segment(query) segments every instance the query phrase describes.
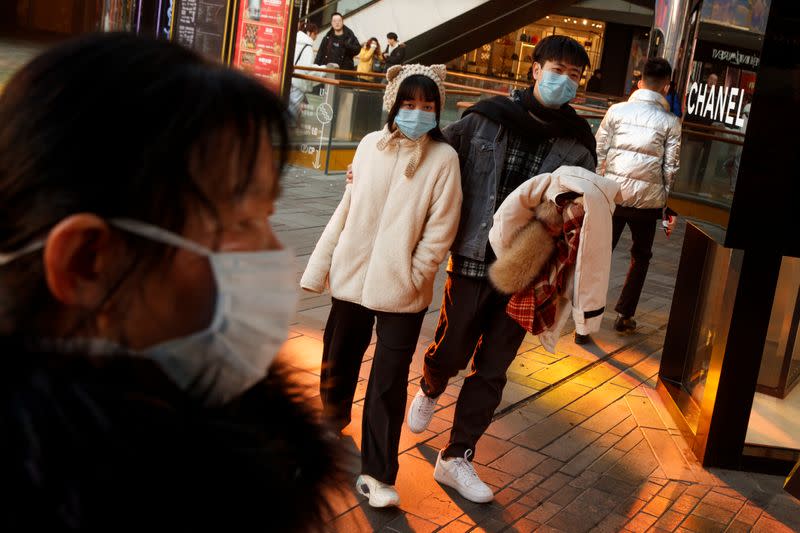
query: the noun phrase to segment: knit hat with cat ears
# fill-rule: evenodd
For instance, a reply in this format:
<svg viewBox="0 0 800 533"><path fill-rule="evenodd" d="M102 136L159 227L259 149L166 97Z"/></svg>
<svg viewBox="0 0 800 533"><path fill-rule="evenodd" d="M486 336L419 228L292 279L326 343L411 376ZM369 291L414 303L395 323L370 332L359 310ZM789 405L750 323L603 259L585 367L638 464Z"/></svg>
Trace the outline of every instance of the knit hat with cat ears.
<svg viewBox="0 0 800 533"><path fill-rule="evenodd" d="M444 83L447 73L446 66L442 64L429 66L418 64L410 65L397 65L390 67L387 71L386 76L388 83L385 91L383 107L385 111L389 112L393 106L397 97L398 90L403 81L410 76L417 75L422 75L428 77L435 82L439 90L442 109L444 106L446 94Z"/></svg>

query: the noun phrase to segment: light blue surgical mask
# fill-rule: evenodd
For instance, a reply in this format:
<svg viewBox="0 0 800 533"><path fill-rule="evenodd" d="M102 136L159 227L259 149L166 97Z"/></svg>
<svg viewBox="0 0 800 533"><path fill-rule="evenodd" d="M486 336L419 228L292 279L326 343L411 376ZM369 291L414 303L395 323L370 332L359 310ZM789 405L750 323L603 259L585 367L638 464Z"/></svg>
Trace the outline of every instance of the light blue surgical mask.
<svg viewBox="0 0 800 533"><path fill-rule="evenodd" d="M216 286L216 302L213 317L208 327L189 335L167 341L134 353L155 360L178 386L209 405L222 405L245 391L265 376L273 360L286 339L297 301L294 259L291 251L217 252L158 227L139 221L124 219L114 219L109 222L117 228L150 240L192 252L208 259ZM38 241L10 254L0 254L0 267L44 247L45 241ZM87 346L107 347L112 345L101 339L82 339Z"/></svg>
<svg viewBox="0 0 800 533"><path fill-rule="evenodd" d="M417 140L437 126L436 114L433 112L418 110L400 109L395 119L395 123L402 133L411 140Z"/></svg>
<svg viewBox="0 0 800 533"><path fill-rule="evenodd" d="M552 107L560 107L575 98L577 92L578 84L574 81L564 74L558 74L551 71L543 70L542 75L542 79L537 81L538 91L545 105Z"/></svg>

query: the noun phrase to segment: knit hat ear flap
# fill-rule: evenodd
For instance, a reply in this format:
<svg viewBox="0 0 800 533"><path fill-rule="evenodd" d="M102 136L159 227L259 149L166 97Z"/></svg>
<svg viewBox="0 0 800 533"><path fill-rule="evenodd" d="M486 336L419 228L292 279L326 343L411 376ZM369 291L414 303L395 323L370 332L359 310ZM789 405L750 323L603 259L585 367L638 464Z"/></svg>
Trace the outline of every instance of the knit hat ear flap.
<svg viewBox="0 0 800 533"><path fill-rule="evenodd" d="M441 81L445 80L447 73L446 65L442 64L438 64L436 65L431 65L431 70L438 76Z"/></svg>
<svg viewBox="0 0 800 533"><path fill-rule="evenodd" d="M386 75L387 80L391 82L393 80L401 73L404 67L401 65L396 65L391 67L387 70Z"/></svg>

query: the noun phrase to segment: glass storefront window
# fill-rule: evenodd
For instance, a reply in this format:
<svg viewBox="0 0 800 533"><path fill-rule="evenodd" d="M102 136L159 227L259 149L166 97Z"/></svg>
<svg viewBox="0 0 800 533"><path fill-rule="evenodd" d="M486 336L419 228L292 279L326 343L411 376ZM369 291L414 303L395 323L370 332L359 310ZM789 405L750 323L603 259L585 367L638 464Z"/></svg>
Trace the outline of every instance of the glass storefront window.
<svg viewBox="0 0 800 533"><path fill-rule="evenodd" d="M754 399L747 433L746 444L761 446L772 446L791 449L800 449L800 387L796 386L800 377L800 336L797 329L800 324L800 258L784 257L782 261L757 384L757 392Z"/></svg>
<svg viewBox="0 0 800 533"><path fill-rule="evenodd" d="M448 64L448 69L454 71L508 79L523 82L530 81L530 71L532 67L535 47L544 38L551 35L564 35L574 38L584 46L590 58L590 65L581 81L581 86L585 86L586 82L601 62L605 22L555 15L550 15L482 46L455 59Z"/></svg>
<svg viewBox="0 0 800 533"><path fill-rule="evenodd" d="M103 8L103 13L102 26L103 30L108 32L115 31L132 32L136 30L136 16L139 6L140 0L105 0Z"/></svg>
<svg viewBox="0 0 800 533"><path fill-rule="evenodd" d="M716 0L703 3L698 33L691 60L686 63L685 86L681 88L683 96L683 139L680 168L673 191L679 196L688 196L727 211L731 206L738 179L744 141L751 109L751 102L756 85L765 25L771 2L767 0L744 2L736 0Z"/></svg>

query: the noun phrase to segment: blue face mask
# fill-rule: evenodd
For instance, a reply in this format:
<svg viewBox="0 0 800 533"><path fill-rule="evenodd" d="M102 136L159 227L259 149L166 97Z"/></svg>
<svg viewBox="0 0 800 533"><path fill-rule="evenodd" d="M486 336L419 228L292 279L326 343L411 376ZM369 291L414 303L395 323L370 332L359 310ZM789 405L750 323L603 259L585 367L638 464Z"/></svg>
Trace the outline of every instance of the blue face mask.
<svg viewBox="0 0 800 533"><path fill-rule="evenodd" d="M395 123L402 133L411 140L417 140L437 126L436 114L432 112L417 110L400 109L395 119Z"/></svg>
<svg viewBox="0 0 800 533"><path fill-rule="evenodd" d="M537 81L538 91L545 105L553 107L559 107L573 99L576 95L578 84L572 80L566 75L562 75L549 71L544 70L542 74L542 79Z"/></svg>

